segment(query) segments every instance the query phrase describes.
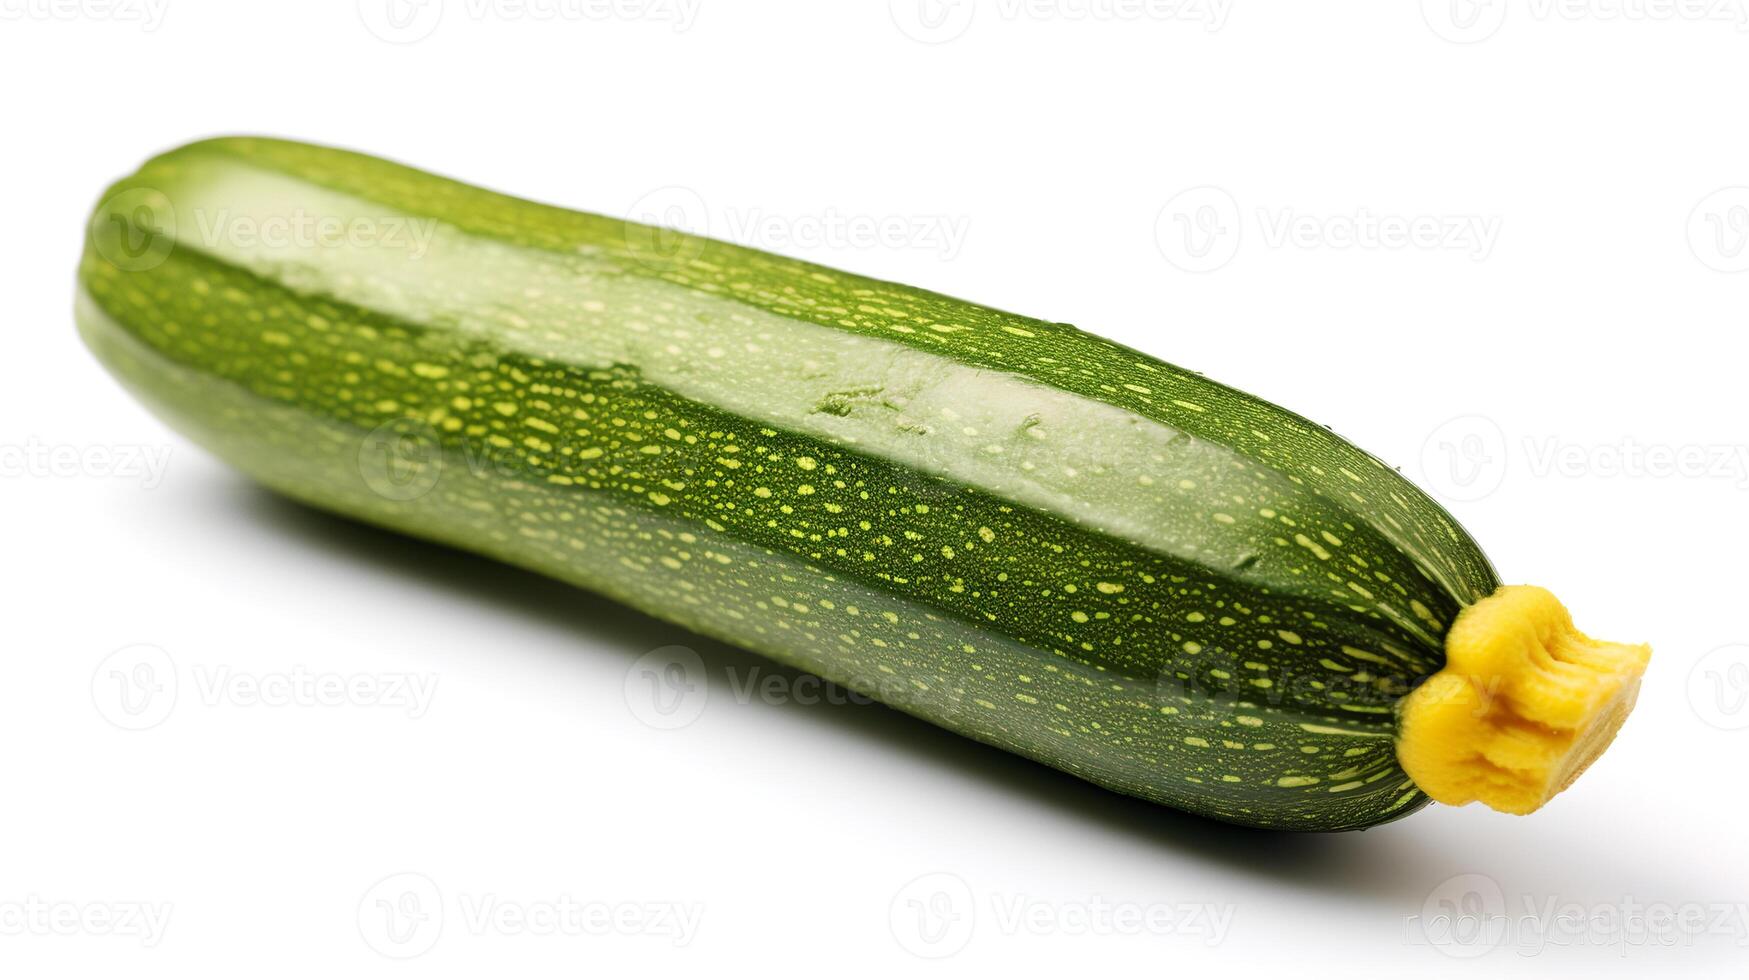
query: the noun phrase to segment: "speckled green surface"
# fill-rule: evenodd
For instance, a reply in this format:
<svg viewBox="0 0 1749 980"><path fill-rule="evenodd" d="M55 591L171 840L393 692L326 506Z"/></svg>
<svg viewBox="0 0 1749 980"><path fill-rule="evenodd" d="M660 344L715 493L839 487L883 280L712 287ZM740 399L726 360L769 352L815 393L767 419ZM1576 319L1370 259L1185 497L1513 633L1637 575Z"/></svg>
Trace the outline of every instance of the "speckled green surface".
<svg viewBox="0 0 1749 980"><path fill-rule="evenodd" d="M1293 829L1354 829L1396 818L1425 804L1394 759L1394 701L1442 663L1442 637L1457 611L1499 585L1482 553L1446 513L1392 470L1322 428L1266 403L1063 324L1042 322L730 245L515 200L366 156L282 141L228 138L173 150L111 188L94 215L80 274L80 331L104 364L169 423L268 486L322 507L535 569L866 692L898 708L1120 791L1232 822Z"/></svg>

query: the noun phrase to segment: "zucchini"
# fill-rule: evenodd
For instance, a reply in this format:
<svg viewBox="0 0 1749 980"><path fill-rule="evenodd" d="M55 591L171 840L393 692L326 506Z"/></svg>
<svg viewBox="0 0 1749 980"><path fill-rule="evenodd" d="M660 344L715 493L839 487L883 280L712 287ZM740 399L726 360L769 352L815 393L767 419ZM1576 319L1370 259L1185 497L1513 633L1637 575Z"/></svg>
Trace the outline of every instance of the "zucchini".
<svg viewBox="0 0 1749 980"><path fill-rule="evenodd" d="M159 155L110 189L89 222L75 307L82 336L103 364L168 423L270 488L312 505L551 575L862 692L929 721L1131 795L1233 823L1297 830L1360 829L1409 814L1434 799L1534 810L1599 753L1631 706L1648 651L1586 639L1547 592L1502 585L1483 552L1444 510L1389 467L1301 416L1065 324L1036 320L733 245L518 200L365 155L273 139L226 137Z"/></svg>

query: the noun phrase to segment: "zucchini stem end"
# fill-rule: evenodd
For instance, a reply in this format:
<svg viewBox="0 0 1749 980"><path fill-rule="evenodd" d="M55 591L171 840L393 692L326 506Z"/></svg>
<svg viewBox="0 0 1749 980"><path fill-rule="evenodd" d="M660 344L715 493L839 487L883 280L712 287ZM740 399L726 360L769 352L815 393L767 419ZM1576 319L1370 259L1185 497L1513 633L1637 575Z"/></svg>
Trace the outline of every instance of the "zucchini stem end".
<svg viewBox="0 0 1749 980"><path fill-rule="evenodd" d="M1453 806L1479 801L1501 812L1530 814L1572 784L1607 748L1633 708L1650 655L1650 647L1594 640L1576 629L1566 608L1549 591L1531 586L1507 586L1462 612L1446 637L1446 666L1406 696L1400 707L1397 754L1407 774L1433 800Z"/></svg>

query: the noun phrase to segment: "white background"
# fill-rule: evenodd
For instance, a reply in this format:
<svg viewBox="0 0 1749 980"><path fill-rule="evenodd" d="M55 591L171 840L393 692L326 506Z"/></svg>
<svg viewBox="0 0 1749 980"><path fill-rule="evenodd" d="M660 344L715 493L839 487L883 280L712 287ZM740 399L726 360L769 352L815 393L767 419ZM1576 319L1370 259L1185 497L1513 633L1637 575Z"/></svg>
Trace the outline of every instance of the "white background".
<svg viewBox="0 0 1749 980"><path fill-rule="evenodd" d="M1744 330L1749 301L1749 42L1741 0L1702 3L1217 3L815 2L427 3L398 29L381 3L0 0L6 353L0 360L4 632L0 706L9 787L0 824L0 972L8 976L693 976L703 972L888 977L898 970L1020 976L1381 975L1453 976L1479 966L1501 976L1744 976L1749 943L1749 851L1744 832L1749 636L1742 614L1749 492ZM1533 818L1439 807L1365 834L1286 837L1229 829L1114 796L874 706L796 703L796 675L558 585L278 503L165 429L116 387L78 343L69 311L83 219L103 187L153 153L200 136L239 132L296 136L370 151L584 211L681 216L694 230L1089 328L1327 421L1443 497L1510 579L1553 587L1594 635L1656 644L1640 707L1609 754L1574 788ZM646 652L675 645L696 649L707 678L672 731L639 693ZM247 686L302 679L434 684L427 704L364 689L339 703L260 703ZM1706 913L1699 936L1635 917L1656 902ZM1417 917L1456 909L1489 913L1488 930L1451 934ZM1555 914L1625 911L1629 925L1563 931ZM133 715L114 697L122 678L150 679L158 696ZM564 898L613 918L551 925L539 916ZM741 696L747 678L773 677L784 697Z"/></svg>

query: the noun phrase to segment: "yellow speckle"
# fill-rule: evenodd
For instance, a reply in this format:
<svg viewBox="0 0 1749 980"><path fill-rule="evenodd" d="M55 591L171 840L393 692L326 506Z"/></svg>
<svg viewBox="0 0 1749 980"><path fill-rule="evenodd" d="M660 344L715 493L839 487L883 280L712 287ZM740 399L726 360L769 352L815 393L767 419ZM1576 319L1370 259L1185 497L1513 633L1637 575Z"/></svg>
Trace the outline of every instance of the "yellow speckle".
<svg viewBox="0 0 1749 980"><path fill-rule="evenodd" d="M978 535L984 542L989 543L994 542L996 536L993 530L986 526L978 528Z"/></svg>
<svg viewBox="0 0 1749 980"><path fill-rule="evenodd" d="M1100 592L1106 594L1114 594L1123 592L1125 587L1121 584L1102 581L1096 584L1096 589Z"/></svg>
<svg viewBox="0 0 1749 980"><path fill-rule="evenodd" d="M414 374L420 377L431 379L440 379L448 376L449 368L439 365L420 362L414 364L412 369Z"/></svg>
<svg viewBox="0 0 1749 980"><path fill-rule="evenodd" d="M817 465L816 460L810 457L802 456L795 460L797 466L804 470L814 470Z"/></svg>
<svg viewBox="0 0 1749 980"><path fill-rule="evenodd" d="M1364 731L1310 723L1302 723L1298 726L1303 730L1313 734L1392 739L1396 738L1391 732Z"/></svg>
<svg viewBox="0 0 1749 980"><path fill-rule="evenodd" d="M1341 649L1345 655L1373 663L1384 665L1389 665L1390 661L1377 654L1350 646L1344 645Z"/></svg>

